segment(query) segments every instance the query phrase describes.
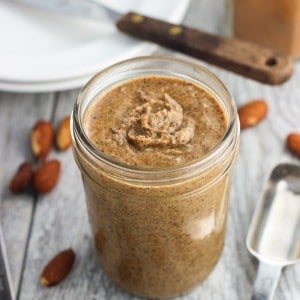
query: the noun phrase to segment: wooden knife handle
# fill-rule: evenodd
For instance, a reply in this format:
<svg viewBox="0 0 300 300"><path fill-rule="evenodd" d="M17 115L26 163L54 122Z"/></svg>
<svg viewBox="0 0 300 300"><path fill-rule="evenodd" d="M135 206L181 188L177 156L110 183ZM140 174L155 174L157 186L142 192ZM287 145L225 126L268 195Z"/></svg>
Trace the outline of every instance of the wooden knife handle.
<svg viewBox="0 0 300 300"><path fill-rule="evenodd" d="M182 52L223 68L264 83L275 85L285 82L292 75L293 69L293 64L290 57L272 49L262 47L252 43L236 39L229 39L216 35L207 33L180 25L176 25L156 19L144 16L136 13L130 12L122 17L117 23L117 27L123 32L139 38L154 42L169 48Z"/></svg>

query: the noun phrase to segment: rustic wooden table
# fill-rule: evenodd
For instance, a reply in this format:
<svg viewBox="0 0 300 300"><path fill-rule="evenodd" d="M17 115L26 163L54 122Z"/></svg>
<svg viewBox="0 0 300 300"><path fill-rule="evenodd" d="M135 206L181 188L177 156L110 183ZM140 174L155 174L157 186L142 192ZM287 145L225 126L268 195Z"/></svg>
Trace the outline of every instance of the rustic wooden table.
<svg viewBox="0 0 300 300"><path fill-rule="evenodd" d="M62 176L56 189L48 195L35 197L23 195L18 196L10 194L7 188L8 183L20 162L31 158L28 135L31 128L37 119L50 119L56 124L60 118L70 113L79 90L39 94L28 94L0 93L0 189L1 193L0 204L0 213L14 285L18 299L23 300L53 299L57 300L64 299L138 299L127 294L116 287L98 268L93 251L80 176L70 151L63 153L52 152L50 156L60 159L62 163ZM279 162L300 162L285 149L285 137L291 131L300 131L300 64L298 63L292 78L287 84L275 87L267 86L244 78L212 66L207 66L220 77L230 89L238 106L252 98L266 98L270 108L267 119L258 126L242 132L240 154L236 165L231 196L226 244L220 261L208 279L191 293L178 299L224 299L233 300L250 299L251 292L257 266L256 260L250 256L245 246L245 239L252 214L264 181L270 170ZM58 286L47 289L39 286L39 274L45 263L57 252L68 247L73 247L78 255L71 275ZM192 0L185 20L186 24L213 32L221 32L223 22L223 0ZM300 264L284 269L275 297L276 300L293 300L300 299Z"/></svg>

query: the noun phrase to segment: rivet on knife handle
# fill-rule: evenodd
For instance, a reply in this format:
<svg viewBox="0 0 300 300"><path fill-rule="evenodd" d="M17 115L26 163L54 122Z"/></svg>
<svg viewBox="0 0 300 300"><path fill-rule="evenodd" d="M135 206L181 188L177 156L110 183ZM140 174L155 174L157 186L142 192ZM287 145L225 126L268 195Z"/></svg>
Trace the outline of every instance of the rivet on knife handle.
<svg viewBox="0 0 300 300"><path fill-rule="evenodd" d="M274 50L258 46L258 45L236 39L229 39L216 35L207 33L194 29L183 26L176 25L135 13L128 13L117 22L117 26L121 31L142 39L154 42L169 48L182 52L223 68L264 83L276 85L284 82L292 76L293 68L292 61L290 57Z"/></svg>

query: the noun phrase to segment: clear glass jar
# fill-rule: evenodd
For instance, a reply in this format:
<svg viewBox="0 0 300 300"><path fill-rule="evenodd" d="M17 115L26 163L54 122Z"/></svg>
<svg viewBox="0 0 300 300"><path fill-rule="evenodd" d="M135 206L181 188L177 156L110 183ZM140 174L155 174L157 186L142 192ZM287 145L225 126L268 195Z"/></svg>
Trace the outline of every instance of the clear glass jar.
<svg viewBox="0 0 300 300"><path fill-rule="evenodd" d="M186 292L205 279L216 264L223 248L232 168L237 154L239 142L239 123L234 102L229 92L219 79L203 67L177 59L160 57L141 57L116 64L97 74L81 91L72 114L72 128L74 156L81 172L86 195L87 208L92 229L96 252L102 267L117 285L134 294L154 298L169 297ZM153 169L130 166L113 159L98 150L85 134L82 123L85 111L98 94L110 87L125 80L146 75L166 75L191 81L205 88L220 102L228 119L229 126L223 138L217 146L203 158L181 166Z"/></svg>
<svg viewBox="0 0 300 300"><path fill-rule="evenodd" d="M266 1L260 0L227 0L229 3L229 8L230 12L228 15L231 19L232 35L238 38L259 44L263 46L268 47L282 51L289 55L296 57L300 56L300 0L270 0Z"/></svg>

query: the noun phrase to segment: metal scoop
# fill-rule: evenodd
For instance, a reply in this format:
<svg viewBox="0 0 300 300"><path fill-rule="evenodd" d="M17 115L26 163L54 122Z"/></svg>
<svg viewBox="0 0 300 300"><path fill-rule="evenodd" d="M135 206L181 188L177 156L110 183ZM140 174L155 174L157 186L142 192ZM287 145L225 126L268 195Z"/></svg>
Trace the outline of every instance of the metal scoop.
<svg viewBox="0 0 300 300"><path fill-rule="evenodd" d="M252 300L267 300L272 299L283 267L300 261L300 166L289 164L280 164L274 168L268 181L265 186L259 201L252 220L246 241L247 247L251 254L257 257L259 261L259 265L253 291Z"/></svg>

